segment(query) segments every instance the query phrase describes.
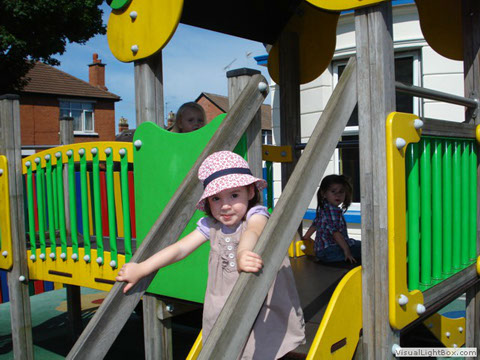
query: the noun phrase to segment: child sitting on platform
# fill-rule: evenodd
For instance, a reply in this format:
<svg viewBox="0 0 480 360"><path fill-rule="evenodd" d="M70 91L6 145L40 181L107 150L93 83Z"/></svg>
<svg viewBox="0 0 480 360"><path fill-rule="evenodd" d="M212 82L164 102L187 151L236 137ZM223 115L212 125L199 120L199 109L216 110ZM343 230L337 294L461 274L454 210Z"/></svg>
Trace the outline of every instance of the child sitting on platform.
<svg viewBox="0 0 480 360"><path fill-rule="evenodd" d="M350 183L344 175L329 175L324 178L317 193L317 207L316 216L313 223L302 238L302 240L310 239L314 232L316 232L314 243L314 251L317 258L321 261L327 263L343 261L354 263L361 260L361 242L357 240L349 238L344 214L347 210L351 203L353 189Z"/></svg>
<svg viewBox="0 0 480 360"><path fill-rule="evenodd" d="M165 266L185 258L206 241L210 241L210 252L208 266L208 279L204 304L202 338L205 342L241 271L258 273L263 265L262 257L252 251L267 222L269 214L266 208L258 204L260 198L259 192L267 186L265 180L253 177L247 163L241 156L228 151L220 151L208 156L199 168L198 176L204 187L204 192L196 207L208 215L199 220L195 230L177 242L165 248L141 263L128 263L123 266L116 279L128 283L124 289L125 293L143 277ZM283 261L254 324L249 338L240 359L279 359L305 341L303 315L289 260L287 255Z"/></svg>

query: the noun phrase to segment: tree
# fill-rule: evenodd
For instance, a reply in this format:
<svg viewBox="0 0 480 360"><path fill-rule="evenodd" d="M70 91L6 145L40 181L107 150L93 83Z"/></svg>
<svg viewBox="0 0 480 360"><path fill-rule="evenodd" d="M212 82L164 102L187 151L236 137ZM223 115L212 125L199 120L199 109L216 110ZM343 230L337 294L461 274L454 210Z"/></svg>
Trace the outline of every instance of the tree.
<svg viewBox="0 0 480 360"><path fill-rule="evenodd" d="M29 81L24 77L37 60L52 65L60 65L59 61L51 56L64 53L67 42L84 43L97 34L105 34L105 27L102 23L102 16L103 12L99 7L104 0L0 0L0 94L16 92L22 89Z"/></svg>

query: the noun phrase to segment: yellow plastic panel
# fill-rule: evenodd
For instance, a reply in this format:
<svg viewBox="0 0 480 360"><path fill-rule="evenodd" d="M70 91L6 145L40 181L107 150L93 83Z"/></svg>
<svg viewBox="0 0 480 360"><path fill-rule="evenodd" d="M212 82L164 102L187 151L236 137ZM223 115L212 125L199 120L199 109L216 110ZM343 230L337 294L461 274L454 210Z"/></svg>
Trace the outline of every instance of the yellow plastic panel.
<svg viewBox="0 0 480 360"><path fill-rule="evenodd" d="M420 25L424 36L429 45L437 52L441 55L454 60L463 60L463 47L462 24L462 1L458 0L415 0L419 14L420 20Z"/></svg>
<svg viewBox="0 0 480 360"><path fill-rule="evenodd" d="M362 287L361 266L358 266L347 273L342 279L335 290L330 301L309 352L307 356L307 360L320 359L352 359L359 340L360 334L362 327Z"/></svg>
<svg viewBox="0 0 480 360"><path fill-rule="evenodd" d="M11 233L9 193L8 170L8 164L7 159L3 154L0 158L0 240L0 269L8 270L11 269L13 263L12 244Z"/></svg>
<svg viewBox="0 0 480 360"><path fill-rule="evenodd" d="M388 224L389 270L389 309L390 325L395 329L401 329L419 317L416 310L418 304L423 304L423 294L417 290L409 292L407 287L406 220L406 194L405 171L405 151L408 144L420 141L421 130L415 130L414 123L418 116L411 114L393 112L387 117L386 126L387 176ZM400 149L397 148L396 143L397 138L403 138L407 144ZM407 305L399 305L398 300L402 294L408 298Z"/></svg>
<svg viewBox="0 0 480 360"><path fill-rule="evenodd" d="M339 14L335 12L328 12L317 8L307 3L302 3L289 21L284 30L298 34L299 42L299 73L300 83L304 84L312 81L322 74L324 70L328 67L335 51L336 37L336 30ZM270 51L268 59L268 66L269 74L276 83L279 83L279 45L277 40Z"/></svg>
<svg viewBox="0 0 480 360"><path fill-rule="evenodd" d="M198 357L202 349L202 331L200 331L200 332L189 353L186 358L186 360L196 360Z"/></svg>
<svg viewBox="0 0 480 360"><path fill-rule="evenodd" d="M81 148L85 150L86 161L90 161L93 159L91 151L95 148L98 152L99 160L104 162L106 159L105 149L110 148L112 149L113 161L119 162L122 159L119 153L120 149L126 149L129 163L133 163L133 150L132 143L128 142L89 142L87 143L83 143L66 145L53 148L31 155L22 159L23 167L23 174L27 174L27 169L25 164L29 161L31 164L35 164L35 159L39 158L40 162L37 166L37 168L46 166L45 156L49 155L51 158L51 164L56 166L57 162L56 154L59 153L64 164L68 162L67 150L72 150L75 162L80 162L80 156L78 152Z"/></svg>
<svg viewBox="0 0 480 360"><path fill-rule="evenodd" d="M437 313L436 313L423 322L424 324L437 339L442 342L445 347L462 347L465 343L465 337L466 321L465 317L458 318L452 319L453 318L448 318Z"/></svg>
<svg viewBox="0 0 480 360"><path fill-rule="evenodd" d="M146 58L154 54L163 48L168 42L173 35L179 23L183 8L183 0L132 0L126 8L122 10L113 10L110 15L107 30L107 35L109 46L114 56L123 63ZM135 46L137 51L132 50Z"/></svg>
<svg viewBox="0 0 480 360"><path fill-rule="evenodd" d="M292 151L292 146L282 146L266 145L262 145L262 160L266 161L275 162L292 162L293 158Z"/></svg>
<svg viewBox="0 0 480 360"><path fill-rule="evenodd" d="M36 261L30 260L31 250L27 251L28 266L30 279L39 280L45 280L55 282L92 288L100 290L109 291L113 285L118 271L125 263L125 259L124 255L118 255L118 263L116 268L112 268L109 264L112 259L109 252L104 252L104 263L100 265L94 261L86 262L84 258L85 253L83 248L79 248L78 253L78 260L74 261L71 257L73 253L71 247L67 247L67 256L65 260L60 259L61 252L61 248L57 246L55 259L50 258L51 248L46 248L46 257L44 261L40 259L41 249L36 249ZM96 249L92 249L90 258L95 259L98 257Z"/></svg>
<svg viewBox="0 0 480 360"><path fill-rule="evenodd" d="M327 10L338 11L349 10L361 7L366 6L377 4L383 1L390 1L388 0L306 0L310 3L320 8Z"/></svg>

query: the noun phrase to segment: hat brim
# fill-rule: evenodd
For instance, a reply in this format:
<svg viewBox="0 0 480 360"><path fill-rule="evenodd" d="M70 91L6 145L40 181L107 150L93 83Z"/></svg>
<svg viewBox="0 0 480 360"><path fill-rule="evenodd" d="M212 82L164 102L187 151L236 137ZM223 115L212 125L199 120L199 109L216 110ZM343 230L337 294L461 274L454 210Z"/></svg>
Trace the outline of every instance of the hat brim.
<svg viewBox="0 0 480 360"><path fill-rule="evenodd" d="M265 180L257 178L251 175L245 174L229 174L216 179L209 183L206 188L205 188L201 198L197 204L196 207L198 210L205 211L205 204L208 198L221 192L225 190L248 185L255 184L258 190L261 191L267 187L267 183Z"/></svg>

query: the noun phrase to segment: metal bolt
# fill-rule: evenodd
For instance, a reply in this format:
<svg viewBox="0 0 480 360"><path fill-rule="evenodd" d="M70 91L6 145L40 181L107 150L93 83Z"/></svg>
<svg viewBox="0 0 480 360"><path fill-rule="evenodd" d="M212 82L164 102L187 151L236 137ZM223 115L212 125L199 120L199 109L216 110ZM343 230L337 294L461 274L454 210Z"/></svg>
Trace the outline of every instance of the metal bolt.
<svg viewBox="0 0 480 360"><path fill-rule="evenodd" d="M103 259L101 257L97 257L96 261L98 264L102 264L103 263Z"/></svg>
<svg viewBox="0 0 480 360"><path fill-rule="evenodd" d="M51 157L48 153L47 155L44 156L46 157L44 157L46 161L48 161L52 158Z"/></svg>
<svg viewBox="0 0 480 360"><path fill-rule="evenodd" d="M72 150L68 150L66 153L68 157L71 157L73 155L73 151Z"/></svg>
<svg viewBox="0 0 480 360"><path fill-rule="evenodd" d="M109 264L112 268L115 268L116 266L116 261L112 260Z"/></svg>
<svg viewBox="0 0 480 360"><path fill-rule="evenodd" d="M138 45L134 44L136 45L132 45L131 48L132 53L135 54L137 53L139 49Z"/></svg>
<svg viewBox="0 0 480 360"><path fill-rule="evenodd" d="M0 169L0 176L3 175L4 171L3 169Z"/></svg>
<svg viewBox="0 0 480 360"><path fill-rule="evenodd" d="M34 261L36 260L36 257L33 253L30 257L31 260Z"/></svg>
<svg viewBox="0 0 480 360"><path fill-rule="evenodd" d="M126 154L126 150L122 148L122 149L119 150L119 154L122 156L124 156Z"/></svg>
<svg viewBox="0 0 480 360"><path fill-rule="evenodd" d="M136 11L131 11L129 15L131 17L132 21L135 21L138 15Z"/></svg>
<svg viewBox="0 0 480 360"><path fill-rule="evenodd" d="M74 260L77 260L78 259L78 255L76 254L72 254L71 258Z"/></svg>
<svg viewBox="0 0 480 360"><path fill-rule="evenodd" d="M85 154L85 150L83 148L78 150L79 155L83 156Z"/></svg>
<svg viewBox="0 0 480 360"><path fill-rule="evenodd" d="M19 275L19 281L21 282L25 282L26 279L25 276L21 275L20 277Z"/></svg>
<svg viewBox="0 0 480 360"><path fill-rule="evenodd" d="M8 255L8 253L6 250L2 252L2 255L5 257L9 256Z"/></svg>
<svg viewBox="0 0 480 360"><path fill-rule="evenodd" d="M306 250L306 246L302 244L300 247L301 250L304 251Z"/></svg>
<svg viewBox="0 0 480 360"><path fill-rule="evenodd" d="M41 253L39 256L41 260L45 260L46 257L45 254Z"/></svg>
<svg viewBox="0 0 480 360"><path fill-rule="evenodd" d="M83 259L84 259L84 261L88 263L90 260L90 256L89 255L85 255Z"/></svg>
<svg viewBox="0 0 480 360"><path fill-rule="evenodd" d="M52 260L55 259L56 256L55 253L50 253L50 255L49 255Z"/></svg>
<svg viewBox="0 0 480 360"><path fill-rule="evenodd" d="M259 82L258 86L258 90L263 93L264 92L265 92L268 87L266 83L264 82Z"/></svg>
<svg viewBox="0 0 480 360"><path fill-rule="evenodd" d="M448 339L449 337L450 339L451 333L447 331L445 334L445 335Z"/></svg>
<svg viewBox="0 0 480 360"><path fill-rule="evenodd" d="M27 168L31 166L31 162L29 161L28 160L25 164L25 165Z"/></svg>
<svg viewBox="0 0 480 360"><path fill-rule="evenodd" d="M65 260L66 258L66 254L65 253L61 253L60 256L61 259Z"/></svg>
<svg viewBox="0 0 480 360"><path fill-rule="evenodd" d="M422 128L424 124L422 120L418 119L415 119L414 122L414 128L417 129L417 130Z"/></svg>
<svg viewBox="0 0 480 360"><path fill-rule="evenodd" d="M416 311L418 315L419 315L423 314L426 310L425 306L422 304L417 304Z"/></svg>
<svg viewBox="0 0 480 360"><path fill-rule="evenodd" d="M98 151L97 148L92 148L91 151L92 154L95 155L96 155Z"/></svg>
<svg viewBox="0 0 480 360"><path fill-rule="evenodd" d="M463 333L463 329L464 331L463 327L459 327L458 330L460 333Z"/></svg>
<svg viewBox="0 0 480 360"><path fill-rule="evenodd" d="M138 149L142 146L142 142L141 140L137 140L134 142L134 146Z"/></svg>
<svg viewBox="0 0 480 360"><path fill-rule="evenodd" d="M393 344L392 347L392 354L394 355L398 354L397 353L401 348L399 344Z"/></svg>
<svg viewBox="0 0 480 360"><path fill-rule="evenodd" d="M112 148L106 148L104 152L106 153L104 154L110 155L112 150L110 149Z"/></svg>
<svg viewBox="0 0 480 360"><path fill-rule="evenodd" d="M172 313L174 310L174 305L172 304L167 304L166 306L166 310L170 313Z"/></svg>
<svg viewBox="0 0 480 360"><path fill-rule="evenodd" d="M56 152L55 155L57 159L61 157L61 153L60 152Z"/></svg>
<svg viewBox="0 0 480 360"><path fill-rule="evenodd" d="M34 162L37 164L39 164L41 160L39 159L41 158L35 158Z"/></svg>

